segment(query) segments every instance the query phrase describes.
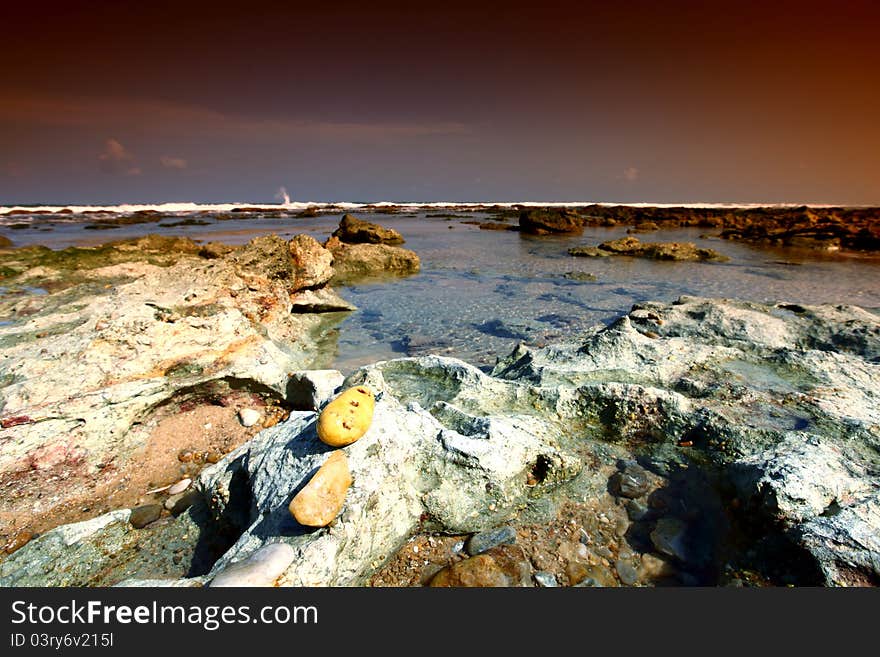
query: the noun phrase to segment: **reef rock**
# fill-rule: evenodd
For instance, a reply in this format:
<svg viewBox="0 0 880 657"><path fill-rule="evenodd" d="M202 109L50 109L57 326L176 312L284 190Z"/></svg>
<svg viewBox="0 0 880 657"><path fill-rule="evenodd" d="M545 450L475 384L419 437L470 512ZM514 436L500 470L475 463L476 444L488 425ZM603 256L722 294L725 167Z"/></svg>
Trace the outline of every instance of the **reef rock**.
<svg viewBox="0 0 880 657"><path fill-rule="evenodd" d="M601 251L605 251L613 255L621 255L650 258L661 260L686 261L702 261L706 260L723 261L729 259L713 249L699 248L694 244L689 242L667 242L643 243L637 238L629 236L601 243L597 248ZM586 251L573 253L571 248L568 254L575 255L594 255Z"/></svg>
<svg viewBox="0 0 880 657"><path fill-rule="evenodd" d="M0 330L0 482L9 485L0 503L0 539L25 515L40 520L74 499L89 507L92 492L111 485L137 464L150 436L152 416L160 410L219 397L236 390L266 398L283 399L291 371L326 367L334 349L329 337L341 314L315 314L332 302L334 311L352 307L326 289L306 292L322 298L302 305L298 286L326 281L329 253L312 240L295 238L290 244L277 236L258 237L231 252L202 258L199 246L186 238L150 237L98 247L52 251L40 248L22 249L5 254L2 264L17 282L48 288L49 293L0 298L0 314L8 319ZM296 315L289 311L300 303Z"/></svg>
<svg viewBox="0 0 880 657"><path fill-rule="evenodd" d="M345 284L371 278L408 275L416 273L420 270L420 260L417 254L401 247L384 244L346 244L332 236L324 246L333 254L333 265L335 274L332 280L333 284Z"/></svg>
<svg viewBox="0 0 880 657"><path fill-rule="evenodd" d="M565 209L534 209L522 211L519 218L519 228L522 233L533 235L566 234L580 234L583 229L583 223L576 212Z"/></svg>
<svg viewBox="0 0 880 657"><path fill-rule="evenodd" d="M342 219L337 229L333 232L332 236L347 244L379 244L398 245L404 243L404 239L398 231L359 219L351 214L345 214Z"/></svg>

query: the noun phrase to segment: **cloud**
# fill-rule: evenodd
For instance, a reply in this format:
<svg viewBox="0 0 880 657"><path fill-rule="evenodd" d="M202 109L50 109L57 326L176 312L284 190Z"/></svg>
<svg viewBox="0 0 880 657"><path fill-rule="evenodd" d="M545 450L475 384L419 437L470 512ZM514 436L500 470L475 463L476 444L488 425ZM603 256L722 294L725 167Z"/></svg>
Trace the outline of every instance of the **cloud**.
<svg viewBox="0 0 880 657"><path fill-rule="evenodd" d="M118 140L110 138L106 140L104 150L98 155L99 165L102 171L110 174L136 176L142 173L141 169L134 163L134 158Z"/></svg>
<svg viewBox="0 0 880 657"><path fill-rule="evenodd" d="M253 117L221 112L207 107L182 103L155 100L39 95L16 95L0 90L0 121L66 127L109 127L115 130L126 130L137 124L141 131L175 137L201 136L214 138L270 141L316 139L325 142L329 141L377 143L397 142L429 136L469 134L472 127L456 121L328 121L318 117L294 116L278 118Z"/></svg>
<svg viewBox="0 0 880 657"><path fill-rule="evenodd" d="M159 158L161 166L166 169L181 170L186 169L188 165L187 159L169 156L163 156Z"/></svg>
<svg viewBox="0 0 880 657"><path fill-rule="evenodd" d="M637 180L639 176L639 172L638 168L634 167L627 167L623 172L623 177L627 182L633 182Z"/></svg>

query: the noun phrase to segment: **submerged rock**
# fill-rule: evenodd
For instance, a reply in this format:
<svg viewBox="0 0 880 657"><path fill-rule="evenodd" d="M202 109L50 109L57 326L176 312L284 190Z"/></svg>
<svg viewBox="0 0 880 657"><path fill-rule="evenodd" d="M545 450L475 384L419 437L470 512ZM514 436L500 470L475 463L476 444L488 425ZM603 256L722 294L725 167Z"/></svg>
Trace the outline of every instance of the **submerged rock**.
<svg viewBox="0 0 880 657"><path fill-rule="evenodd" d="M592 246L580 246L578 247L573 247L568 249L568 254L575 257L611 257L611 252Z"/></svg>
<svg viewBox="0 0 880 657"><path fill-rule="evenodd" d="M621 255L650 258L661 260L686 261L725 261L729 259L713 249L697 247L693 242L667 242L643 243L635 237L629 236L599 244L598 250L608 252L613 255ZM585 251L573 253L569 250L570 255L594 255Z"/></svg>

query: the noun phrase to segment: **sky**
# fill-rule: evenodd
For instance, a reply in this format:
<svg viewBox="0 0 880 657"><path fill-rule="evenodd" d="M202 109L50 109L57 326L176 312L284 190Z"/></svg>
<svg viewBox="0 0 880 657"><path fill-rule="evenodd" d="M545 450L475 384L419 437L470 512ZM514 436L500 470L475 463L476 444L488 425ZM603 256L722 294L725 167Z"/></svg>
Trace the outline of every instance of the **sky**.
<svg viewBox="0 0 880 657"><path fill-rule="evenodd" d="M834 2L544 1L521 8L510 2L250 2L228 9L219 3L154 0L144 3L46 0L0 10L6 27L0 58L0 205L30 203L271 202L282 185L296 201L457 201L784 202L880 204L880 4L851 0Z"/></svg>

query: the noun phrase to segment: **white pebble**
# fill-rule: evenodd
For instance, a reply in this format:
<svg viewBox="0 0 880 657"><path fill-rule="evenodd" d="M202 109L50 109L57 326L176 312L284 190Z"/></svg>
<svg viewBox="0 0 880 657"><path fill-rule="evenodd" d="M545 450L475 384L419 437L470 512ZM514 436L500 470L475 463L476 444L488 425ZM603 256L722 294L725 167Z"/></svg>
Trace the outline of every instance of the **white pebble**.
<svg viewBox="0 0 880 657"><path fill-rule="evenodd" d="M192 482L191 478L184 478L168 488L168 495L175 495L184 491L189 487Z"/></svg>
<svg viewBox="0 0 880 657"><path fill-rule="evenodd" d="M250 427L256 424L261 419L261 413L256 410L248 408L240 410L238 414L241 424L246 427Z"/></svg>
<svg viewBox="0 0 880 657"><path fill-rule="evenodd" d="M278 578L285 572L296 556L295 550L289 545L282 543L273 543L260 548L247 558L228 566L211 581L210 587L272 587Z"/></svg>

